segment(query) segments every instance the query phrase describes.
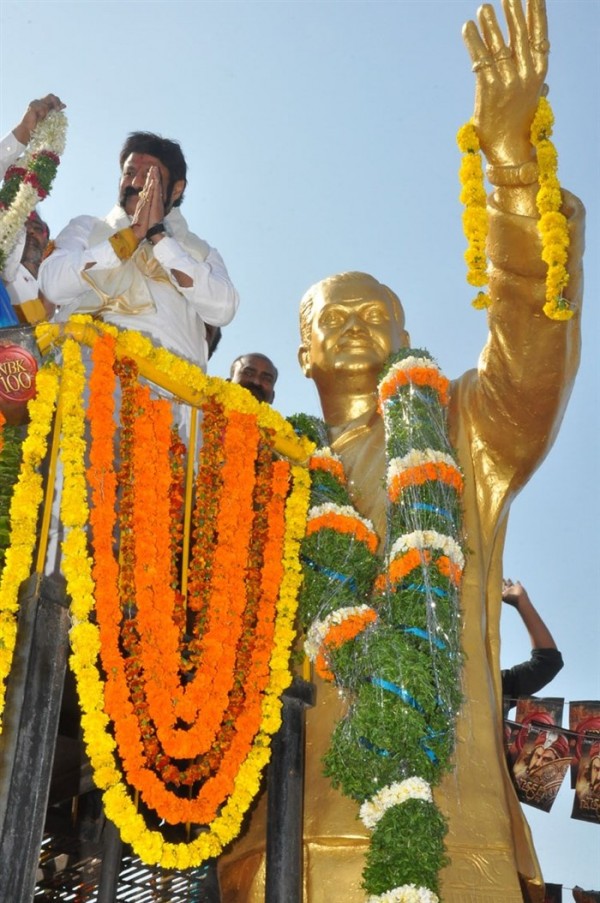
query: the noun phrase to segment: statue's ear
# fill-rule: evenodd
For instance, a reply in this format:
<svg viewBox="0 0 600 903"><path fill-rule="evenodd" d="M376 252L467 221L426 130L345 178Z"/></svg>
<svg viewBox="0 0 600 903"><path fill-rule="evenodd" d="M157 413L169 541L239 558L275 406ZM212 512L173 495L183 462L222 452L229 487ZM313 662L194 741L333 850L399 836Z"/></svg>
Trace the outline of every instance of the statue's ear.
<svg viewBox="0 0 600 903"><path fill-rule="evenodd" d="M300 366L306 378L311 378L310 368L311 370L310 354L309 350L306 346L302 344L299 348L298 353L298 358Z"/></svg>

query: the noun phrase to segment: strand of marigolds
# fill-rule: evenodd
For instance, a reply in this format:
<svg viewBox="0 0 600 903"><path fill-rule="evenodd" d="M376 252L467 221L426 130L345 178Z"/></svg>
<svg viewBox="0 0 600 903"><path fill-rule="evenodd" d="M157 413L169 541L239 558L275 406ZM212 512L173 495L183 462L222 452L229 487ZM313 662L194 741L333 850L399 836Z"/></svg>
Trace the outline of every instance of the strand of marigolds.
<svg viewBox="0 0 600 903"><path fill-rule="evenodd" d="M542 310L552 320L569 320L574 312L563 293L568 283L569 276L566 266L568 260L569 236L567 218L560 212L562 204L561 190L558 175L558 155L555 147L550 139L554 121L552 109L546 97L541 97L530 130L531 143L536 148L539 186L536 202L539 215L538 228L542 244L542 260L547 264L546 287L546 301ZM471 285L483 287L488 283L486 244L488 229L488 218L479 140L473 122L461 126L457 134L457 142L462 155L459 176L461 187L460 201L464 204L463 228L468 245L464 255L467 266L467 280ZM491 302L489 295L480 289L472 304L479 309L487 307Z"/></svg>
<svg viewBox="0 0 600 903"><path fill-rule="evenodd" d="M37 393L28 406L30 422L27 436L22 445L22 456L19 476L13 492L10 507L10 536L0 583L0 728L1 732L5 697L5 684L12 665L17 629L18 594L21 583L30 576L37 539L37 529L39 510L43 500L43 484L40 466L46 454L58 392L58 370L54 364L48 364L38 372L36 380Z"/></svg>
<svg viewBox="0 0 600 903"><path fill-rule="evenodd" d="M350 693L350 715L337 725L326 760L326 773L348 796L364 799L361 816L374 835L363 878L369 901L437 901L438 873L443 864L445 824L432 799L431 786L448 765L453 745L453 724L459 701L458 588L465 561L459 544L462 477L451 452L444 423L449 383L426 352L402 351L380 382L379 394L388 440L389 531L382 561L375 556L377 541L372 526L353 509L341 460L325 447L311 456L312 491L307 534L303 544L305 579L301 596L301 614L307 630L305 649L319 673ZM292 421L314 441L322 441L324 427L301 415Z"/></svg>
<svg viewBox="0 0 600 903"><path fill-rule="evenodd" d="M75 623L72 631L73 659L83 713L82 726L97 785L104 791L104 801L106 814L117 826L124 841L130 843L144 862L168 868L188 868L218 854L224 845L238 833L242 818L259 786L260 774L269 757L270 736L280 722L280 695L291 679L286 664L294 635L293 623L300 578L298 561L299 543L303 531L308 500L308 484L302 468L292 467L292 490L285 502L285 529L283 545L283 577L278 593L273 646L269 661L269 684L262 700L260 729L253 746L236 775L233 792L217 816L195 840L187 844L166 843L160 831L149 830L135 805L115 757L115 744L108 730L108 719L105 713L104 687L97 663L100 646L97 626L89 620L94 608L94 588L89 557L80 553L85 546L85 530L87 507L84 466L81 454L84 418L81 390L82 363L76 344L66 341L63 350L65 367L69 375L64 384L64 403L68 413L63 431L62 450L65 462L65 514L70 524L65 542L64 566L70 593L72 586L77 585L78 597L75 603Z"/></svg>

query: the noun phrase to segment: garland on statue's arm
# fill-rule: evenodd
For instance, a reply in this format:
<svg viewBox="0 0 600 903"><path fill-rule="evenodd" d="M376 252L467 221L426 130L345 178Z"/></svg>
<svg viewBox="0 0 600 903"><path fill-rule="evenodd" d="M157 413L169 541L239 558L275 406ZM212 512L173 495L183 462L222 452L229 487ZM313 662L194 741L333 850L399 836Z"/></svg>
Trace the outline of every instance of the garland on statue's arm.
<svg viewBox="0 0 600 903"><path fill-rule="evenodd" d="M530 129L531 144L536 148L539 188L535 199L540 219L537 225L542 244L542 260L547 264L546 287L546 302L542 310L552 320L569 320L574 313L571 303L563 294L569 280L567 266L570 241L567 218L561 213L562 197L557 172L558 158L555 146L550 139L554 122L553 112L546 97L541 97ZM488 218L479 140L475 127L471 121L461 127L457 134L457 142L462 155L459 176L461 187L460 201L464 204L463 228L468 244L464 257L467 264L467 281L480 289L472 303L477 309L487 308L491 302L490 296L482 290L488 282L486 243L488 231Z"/></svg>
<svg viewBox="0 0 600 903"><path fill-rule="evenodd" d="M0 190L0 272L4 267L7 259L14 247L25 222L39 201L44 199L50 192L65 145L67 119L63 111L51 111L45 119L36 126L24 157L6 171L3 184Z"/></svg>
<svg viewBox="0 0 600 903"><path fill-rule="evenodd" d="M374 528L353 509L341 460L324 446L311 458L312 492L307 533L302 546L305 577L300 602L307 652L320 675L342 687L351 703L349 715L337 724L325 762L325 772L344 793L362 803L361 818L373 833L363 878L370 903L433 903L437 900L438 874L446 861L443 845L446 823L433 802L431 787L449 767L454 744L454 722L460 703L459 590L464 561L461 545L461 499L463 479L448 441L446 423L449 384L427 352L411 349L399 352L387 366L380 383L380 406L386 423L388 474L388 528L382 560L375 554ZM324 445L325 426L301 415L291 419L295 428Z"/></svg>

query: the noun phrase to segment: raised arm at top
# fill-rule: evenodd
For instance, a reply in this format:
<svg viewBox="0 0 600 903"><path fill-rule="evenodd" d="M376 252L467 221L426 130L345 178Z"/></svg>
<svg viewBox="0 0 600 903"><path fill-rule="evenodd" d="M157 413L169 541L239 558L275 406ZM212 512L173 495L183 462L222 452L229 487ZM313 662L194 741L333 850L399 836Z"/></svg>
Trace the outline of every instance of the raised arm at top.
<svg viewBox="0 0 600 903"><path fill-rule="evenodd" d="M545 89L544 82L547 71L549 46L545 0L528 0L524 11L521 0L502 0L508 33L505 39L493 7L485 3L478 11L478 24L468 20L463 29L463 38L472 61L476 79L474 121L482 149L490 164L503 166L518 165L535 158L535 154L530 141L530 128L539 98Z"/></svg>

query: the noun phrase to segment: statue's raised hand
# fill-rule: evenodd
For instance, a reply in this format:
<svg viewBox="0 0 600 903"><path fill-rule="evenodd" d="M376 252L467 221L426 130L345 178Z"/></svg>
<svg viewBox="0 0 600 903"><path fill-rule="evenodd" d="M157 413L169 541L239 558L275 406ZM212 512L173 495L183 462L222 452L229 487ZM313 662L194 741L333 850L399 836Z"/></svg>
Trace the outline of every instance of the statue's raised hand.
<svg viewBox="0 0 600 903"><path fill-rule="evenodd" d="M493 7L487 3L478 10L478 25L473 21L468 21L463 28L463 38L473 63L476 80L474 120L482 149L491 164L504 166L522 164L533 158L534 152L530 142L529 132L539 98L543 91L548 62L549 44L545 0L527 0L525 12L521 0L502 0L507 25L508 41L504 38Z"/></svg>

